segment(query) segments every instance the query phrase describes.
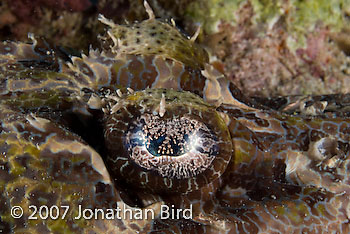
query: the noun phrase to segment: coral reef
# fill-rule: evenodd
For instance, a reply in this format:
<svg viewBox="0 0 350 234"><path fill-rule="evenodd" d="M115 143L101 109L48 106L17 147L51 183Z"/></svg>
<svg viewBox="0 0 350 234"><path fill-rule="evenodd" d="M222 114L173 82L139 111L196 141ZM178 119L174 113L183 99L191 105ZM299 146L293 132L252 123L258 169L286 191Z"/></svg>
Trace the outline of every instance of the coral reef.
<svg viewBox="0 0 350 234"><path fill-rule="evenodd" d="M334 1L318 0L301 1L297 0L266 0L262 1L252 0L178 0L170 2L163 0L150 0L149 2L158 17L165 19L174 19L177 26L190 36L194 34L200 24L202 29L198 39L207 49L210 53L212 63L223 72L245 93L252 96L272 96L292 94L309 94L342 93L349 92L349 65L350 43L348 39L350 33L347 26L350 13L349 6L350 0L338 0ZM7 0L0 3L0 39L4 39L26 41L28 32L45 37L49 43L73 48L77 51L87 52L89 47L99 48L98 42L95 38L105 30L97 20L100 13L117 23L140 21L147 17L142 4L142 0L101 0L97 1L87 0L55 0L45 1Z"/></svg>
<svg viewBox="0 0 350 234"><path fill-rule="evenodd" d="M347 57L331 38L333 34L330 28L320 23L315 26L314 30L309 32L306 36L306 46L295 49L289 45L289 39L291 36L286 29L286 19L282 18L275 22L272 28L269 29L267 25L258 25L253 23L254 9L249 3L242 6L237 13L239 15L237 24L233 26L227 23L223 23L218 26L218 32L208 36L207 43L213 55L221 62L225 72L235 83L239 87L246 93L250 95L271 96L295 94L326 93L349 92L349 74L344 70L349 60Z"/></svg>
<svg viewBox="0 0 350 234"><path fill-rule="evenodd" d="M349 76L348 67L349 59L343 50L347 48L346 37L347 33L343 30L342 37L338 36L340 30L346 23L344 8L341 1L334 2L312 1L303 2L293 1L266 1L265 7L255 1L243 1L230 10L224 6L237 1L223 1L222 7L210 8L214 13L204 21L204 30L208 34L204 41L212 55L212 59L236 85L249 95L254 96L271 96L297 94L307 94L342 93L349 92ZM224 10L231 12L231 18L227 18L227 14L215 14ZM199 21L198 15L199 11L195 16Z"/></svg>

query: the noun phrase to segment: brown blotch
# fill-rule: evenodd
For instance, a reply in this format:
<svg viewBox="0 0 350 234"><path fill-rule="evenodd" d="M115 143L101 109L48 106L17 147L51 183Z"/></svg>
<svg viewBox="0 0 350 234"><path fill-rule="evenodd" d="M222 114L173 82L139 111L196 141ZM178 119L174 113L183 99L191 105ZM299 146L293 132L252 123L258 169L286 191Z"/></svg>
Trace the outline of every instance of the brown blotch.
<svg viewBox="0 0 350 234"><path fill-rule="evenodd" d="M254 120L255 123L259 126L264 127L268 127L270 125L269 121L266 120L258 117L254 114L256 113L248 113L244 116L248 119Z"/></svg>
<svg viewBox="0 0 350 234"><path fill-rule="evenodd" d="M333 196L333 194L329 192L317 190L317 191L312 192L309 194L308 195L310 196L305 196L302 200L310 207L313 215L317 216L321 216L317 208L317 204L320 202L329 201Z"/></svg>
<svg viewBox="0 0 350 234"><path fill-rule="evenodd" d="M347 155L350 150L350 146L349 143L340 141L336 142L338 143L338 149L343 152Z"/></svg>
<svg viewBox="0 0 350 234"><path fill-rule="evenodd" d="M140 72L144 70L144 68L143 64L139 61L138 62L137 57L133 57L131 62L128 65L129 72L135 73L133 72Z"/></svg>
<svg viewBox="0 0 350 234"><path fill-rule="evenodd" d="M285 129L286 133L286 139L290 141L294 140L298 132L298 130L296 128L292 127L285 122L282 122L282 127Z"/></svg>
<svg viewBox="0 0 350 234"><path fill-rule="evenodd" d="M255 136L260 140L258 141L264 144L264 148L269 148L271 144L275 142L276 140L280 138L280 135L276 134L269 133L265 132L254 132Z"/></svg>
<svg viewBox="0 0 350 234"><path fill-rule="evenodd" d="M230 109L229 112L229 114L233 116L234 117L239 118L237 117L242 117L244 114L242 110L238 108L233 108L235 109ZM219 108L220 111L224 111L222 110Z"/></svg>
<svg viewBox="0 0 350 234"><path fill-rule="evenodd" d="M205 84L205 79L202 75L200 71L196 70L193 70L187 67L182 68L179 66L175 66L174 65L173 70L178 69L177 74L180 74L180 69L185 69L181 76L180 84L182 89L187 91L191 91L193 93L202 97L203 95L203 91Z"/></svg>
<svg viewBox="0 0 350 234"><path fill-rule="evenodd" d="M143 65L144 64L137 60L132 60L134 61L130 62L128 67L129 71L132 75L132 79L130 83L130 88L137 90L145 89L146 87L143 83L141 78L141 74L145 69L143 66Z"/></svg>
<svg viewBox="0 0 350 234"><path fill-rule="evenodd" d="M129 77L128 75L129 73L127 68L121 68L119 72L120 72L119 75L119 81L118 85L120 85L126 87L127 87L127 86L129 82Z"/></svg>
<svg viewBox="0 0 350 234"><path fill-rule="evenodd" d="M214 209L214 202L213 204L212 200L207 200L203 206L203 208L204 212L209 213L211 213Z"/></svg>
<svg viewBox="0 0 350 234"><path fill-rule="evenodd" d="M324 122L322 126L322 130L323 130L327 133L332 134L336 134L338 128L337 125L334 124L329 122Z"/></svg>
<svg viewBox="0 0 350 234"><path fill-rule="evenodd" d="M118 73L120 68L120 67L124 65L125 61L121 60L116 60L115 62L110 69L111 77L111 85L116 84L117 84Z"/></svg>
<svg viewBox="0 0 350 234"><path fill-rule="evenodd" d="M309 139L308 131L304 131L302 132L297 136L295 138L296 143L298 144L301 150L306 151L308 150L310 142L310 137Z"/></svg>
<svg viewBox="0 0 350 234"><path fill-rule="evenodd" d="M229 90L233 97L238 100L250 106L257 108L257 107L261 109L267 109L265 108L264 108L260 105L258 103L252 102L252 100L247 98L240 90L240 89L231 82L229 84Z"/></svg>
<svg viewBox="0 0 350 234"><path fill-rule="evenodd" d="M16 157L15 160L18 164L25 168L28 168L29 163L32 159L33 160L32 156L30 156L30 155L26 153L26 154L19 156Z"/></svg>
<svg viewBox="0 0 350 234"><path fill-rule="evenodd" d="M252 141L255 146L257 146L260 151L264 151L266 150L265 146L266 147L265 145L261 144L257 136L255 135L254 134L251 138Z"/></svg>
<svg viewBox="0 0 350 234"><path fill-rule="evenodd" d="M326 135L325 133L317 130L312 130L310 134L310 137L311 141L316 141L320 140L320 139L325 137Z"/></svg>
<svg viewBox="0 0 350 234"><path fill-rule="evenodd" d="M256 120L255 118L255 123L260 126L263 127L269 127L270 124L269 121L265 120L266 119L257 118Z"/></svg>
<svg viewBox="0 0 350 234"><path fill-rule="evenodd" d="M136 225L138 224L132 223L128 225L130 226L129 227L134 230L138 233L142 232L141 231L140 227L138 226ZM128 218L133 219L133 215L132 214L129 216L127 211L126 216L127 219L130 219Z"/></svg>
<svg viewBox="0 0 350 234"><path fill-rule="evenodd" d="M146 87L151 87L154 81L158 74L156 69L153 64L153 56L145 56L144 58L144 62L145 66L147 69L146 71L142 73L141 77L146 83L145 82Z"/></svg>
<svg viewBox="0 0 350 234"><path fill-rule="evenodd" d="M285 160L281 159L276 159L273 164L272 171L273 169L273 176L275 180L282 183L286 183L286 167Z"/></svg>
<svg viewBox="0 0 350 234"><path fill-rule="evenodd" d="M49 189L44 185L42 184L37 186L30 192L30 196L29 201L30 199L30 204L39 207L42 205L43 205L43 201L47 201L45 203L45 205L50 206L56 205L57 203L58 195L54 192L56 191L46 191Z"/></svg>

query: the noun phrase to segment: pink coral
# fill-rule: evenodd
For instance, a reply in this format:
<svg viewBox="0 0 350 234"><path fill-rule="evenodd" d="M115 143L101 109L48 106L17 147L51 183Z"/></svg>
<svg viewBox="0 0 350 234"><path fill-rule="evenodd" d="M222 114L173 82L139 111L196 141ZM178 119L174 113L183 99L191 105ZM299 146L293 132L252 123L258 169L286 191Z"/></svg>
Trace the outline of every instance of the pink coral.
<svg viewBox="0 0 350 234"><path fill-rule="evenodd" d="M272 27L267 25L255 24L252 19L254 18L254 10L249 2L240 8L237 14L238 23L233 26L230 24L223 22L219 25L219 32L208 37L207 44L211 51L224 65L224 72L243 92L251 96L270 96L315 93L315 94L345 92L349 91L346 84L348 79L341 70L342 61L345 61L343 53L331 42L329 29L320 23L313 32L308 32L306 47L293 50L288 43L292 35L285 16L281 16L278 20Z"/></svg>

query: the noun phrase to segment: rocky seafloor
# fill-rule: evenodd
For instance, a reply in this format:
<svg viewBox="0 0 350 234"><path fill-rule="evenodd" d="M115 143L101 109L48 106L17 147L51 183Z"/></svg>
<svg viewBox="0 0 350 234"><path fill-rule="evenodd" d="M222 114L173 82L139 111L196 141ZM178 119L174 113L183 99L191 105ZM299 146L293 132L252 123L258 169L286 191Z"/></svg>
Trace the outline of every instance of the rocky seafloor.
<svg viewBox="0 0 350 234"><path fill-rule="evenodd" d="M177 26L189 35L193 35L200 24L201 30L198 41L209 51L212 63L223 72L247 95L269 97L279 95L345 93L350 92L350 29L348 25L350 13L350 0L344 0L329 1L323 0L311 0L307 1L295 0L179 0L174 1L156 0L148 0L156 16L165 19L173 18ZM33 0L2 0L0 4L0 40L11 40L28 41L28 33L43 37L50 43L63 46L77 52L87 52L89 47L98 48L97 35L103 33L104 27L97 19L98 14L102 14L120 24L145 19L147 15L143 7L142 0Z"/></svg>

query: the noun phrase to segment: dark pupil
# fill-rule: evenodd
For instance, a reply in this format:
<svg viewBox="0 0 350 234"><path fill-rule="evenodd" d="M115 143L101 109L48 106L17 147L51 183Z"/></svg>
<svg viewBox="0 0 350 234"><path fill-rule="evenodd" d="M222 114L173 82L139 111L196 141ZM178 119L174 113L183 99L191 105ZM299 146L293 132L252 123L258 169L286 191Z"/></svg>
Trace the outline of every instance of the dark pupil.
<svg viewBox="0 0 350 234"><path fill-rule="evenodd" d="M150 153L155 156L161 156L165 155L170 156L179 156L183 154L188 152L190 150L188 146L188 134L182 134L181 137L162 135L158 137L153 137L147 136L146 141L146 147L149 153Z"/></svg>

